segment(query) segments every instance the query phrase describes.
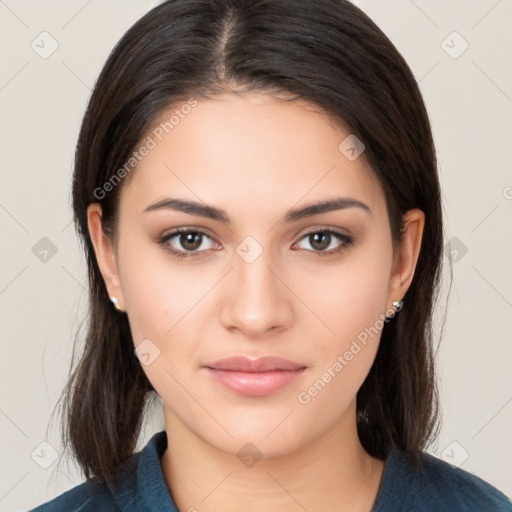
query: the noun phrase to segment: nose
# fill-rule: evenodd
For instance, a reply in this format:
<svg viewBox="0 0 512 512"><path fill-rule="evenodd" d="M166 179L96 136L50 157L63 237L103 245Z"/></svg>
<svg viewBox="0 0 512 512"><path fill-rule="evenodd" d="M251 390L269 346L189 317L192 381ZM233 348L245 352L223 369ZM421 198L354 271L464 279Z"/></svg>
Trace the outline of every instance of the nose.
<svg viewBox="0 0 512 512"><path fill-rule="evenodd" d="M248 263L236 255L235 267L228 276L229 282L221 309L221 322L223 326L231 331L239 331L249 338L260 338L287 328L291 325L294 315L292 300L293 295L283 282L284 281L267 257L265 250L254 262Z"/></svg>

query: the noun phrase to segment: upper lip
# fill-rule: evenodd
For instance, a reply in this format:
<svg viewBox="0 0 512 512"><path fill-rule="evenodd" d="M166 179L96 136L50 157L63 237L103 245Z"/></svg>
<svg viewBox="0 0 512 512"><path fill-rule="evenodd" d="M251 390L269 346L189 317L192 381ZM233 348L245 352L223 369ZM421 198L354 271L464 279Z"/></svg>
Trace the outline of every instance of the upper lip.
<svg viewBox="0 0 512 512"><path fill-rule="evenodd" d="M254 359L244 356L235 356L216 361L205 365L204 366L211 369L237 371L248 372L264 372L278 370L297 370L305 368L305 365L298 363L292 361L284 358L272 356L266 356Z"/></svg>

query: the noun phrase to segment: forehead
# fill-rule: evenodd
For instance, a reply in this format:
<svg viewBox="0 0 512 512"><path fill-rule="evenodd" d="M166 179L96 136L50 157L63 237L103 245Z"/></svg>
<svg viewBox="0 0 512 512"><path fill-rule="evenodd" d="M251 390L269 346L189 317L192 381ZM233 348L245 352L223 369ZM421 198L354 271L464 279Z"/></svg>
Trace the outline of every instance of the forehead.
<svg viewBox="0 0 512 512"><path fill-rule="evenodd" d="M140 212L149 204L170 195L198 200L230 210L230 205L240 214L255 215L263 209L269 212L287 209L294 205L342 195L353 197L380 208L384 199L377 179L361 158L349 160L342 150L350 133L309 104L296 102L283 102L265 94L252 92L241 95L228 94L209 100L197 100L193 108L182 108L186 103L178 103L161 113L141 140L152 147L138 164L122 195L122 201L139 204Z"/></svg>

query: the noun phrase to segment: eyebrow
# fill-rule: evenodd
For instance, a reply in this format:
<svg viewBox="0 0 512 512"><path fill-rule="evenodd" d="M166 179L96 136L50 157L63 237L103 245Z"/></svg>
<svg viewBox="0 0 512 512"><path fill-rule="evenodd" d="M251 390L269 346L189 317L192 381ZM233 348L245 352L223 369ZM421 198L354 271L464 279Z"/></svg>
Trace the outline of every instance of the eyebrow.
<svg viewBox="0 0 512 512"><path fill-rule="evenodd" d="M192 215L196 215L221 222L225 224L230 224L231 222L225 211L221 209L201 203L189 200L184 200L176 198L165 198L147 207L143 213L163 209L170 209ZM363 210L372 215L370 207L361 201L353 198L345 197L338 198L317 202L303 207L289 210L285 216L284 221L288 223L294 222L307 217L338 210L342 210L355 207Z"/></svg>

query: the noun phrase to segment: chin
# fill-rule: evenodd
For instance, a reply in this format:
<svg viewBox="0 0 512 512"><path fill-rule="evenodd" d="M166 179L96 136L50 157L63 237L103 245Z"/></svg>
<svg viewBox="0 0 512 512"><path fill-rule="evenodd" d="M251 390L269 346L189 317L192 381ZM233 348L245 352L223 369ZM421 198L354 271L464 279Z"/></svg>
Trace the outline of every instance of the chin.
<svg viewBox="0 0 512 512"><path fill-rule="evenodd" d="M290 407L272 411L266 414L260 410L253 409L249 413L245 410L234 411L227 415L217 415L216 419L224 428L220 427L217 423L213 429L210 424L206 430L194 428L195 434L207 443L221 451L240 458L244 451L249 453L253 450L262 458L266 459L288 455L299 449L320 434L317 430L320 426L317 421L313 426L300 418L292 408ZM205 425L205 423L195 420L193 425Z"/></svg>

